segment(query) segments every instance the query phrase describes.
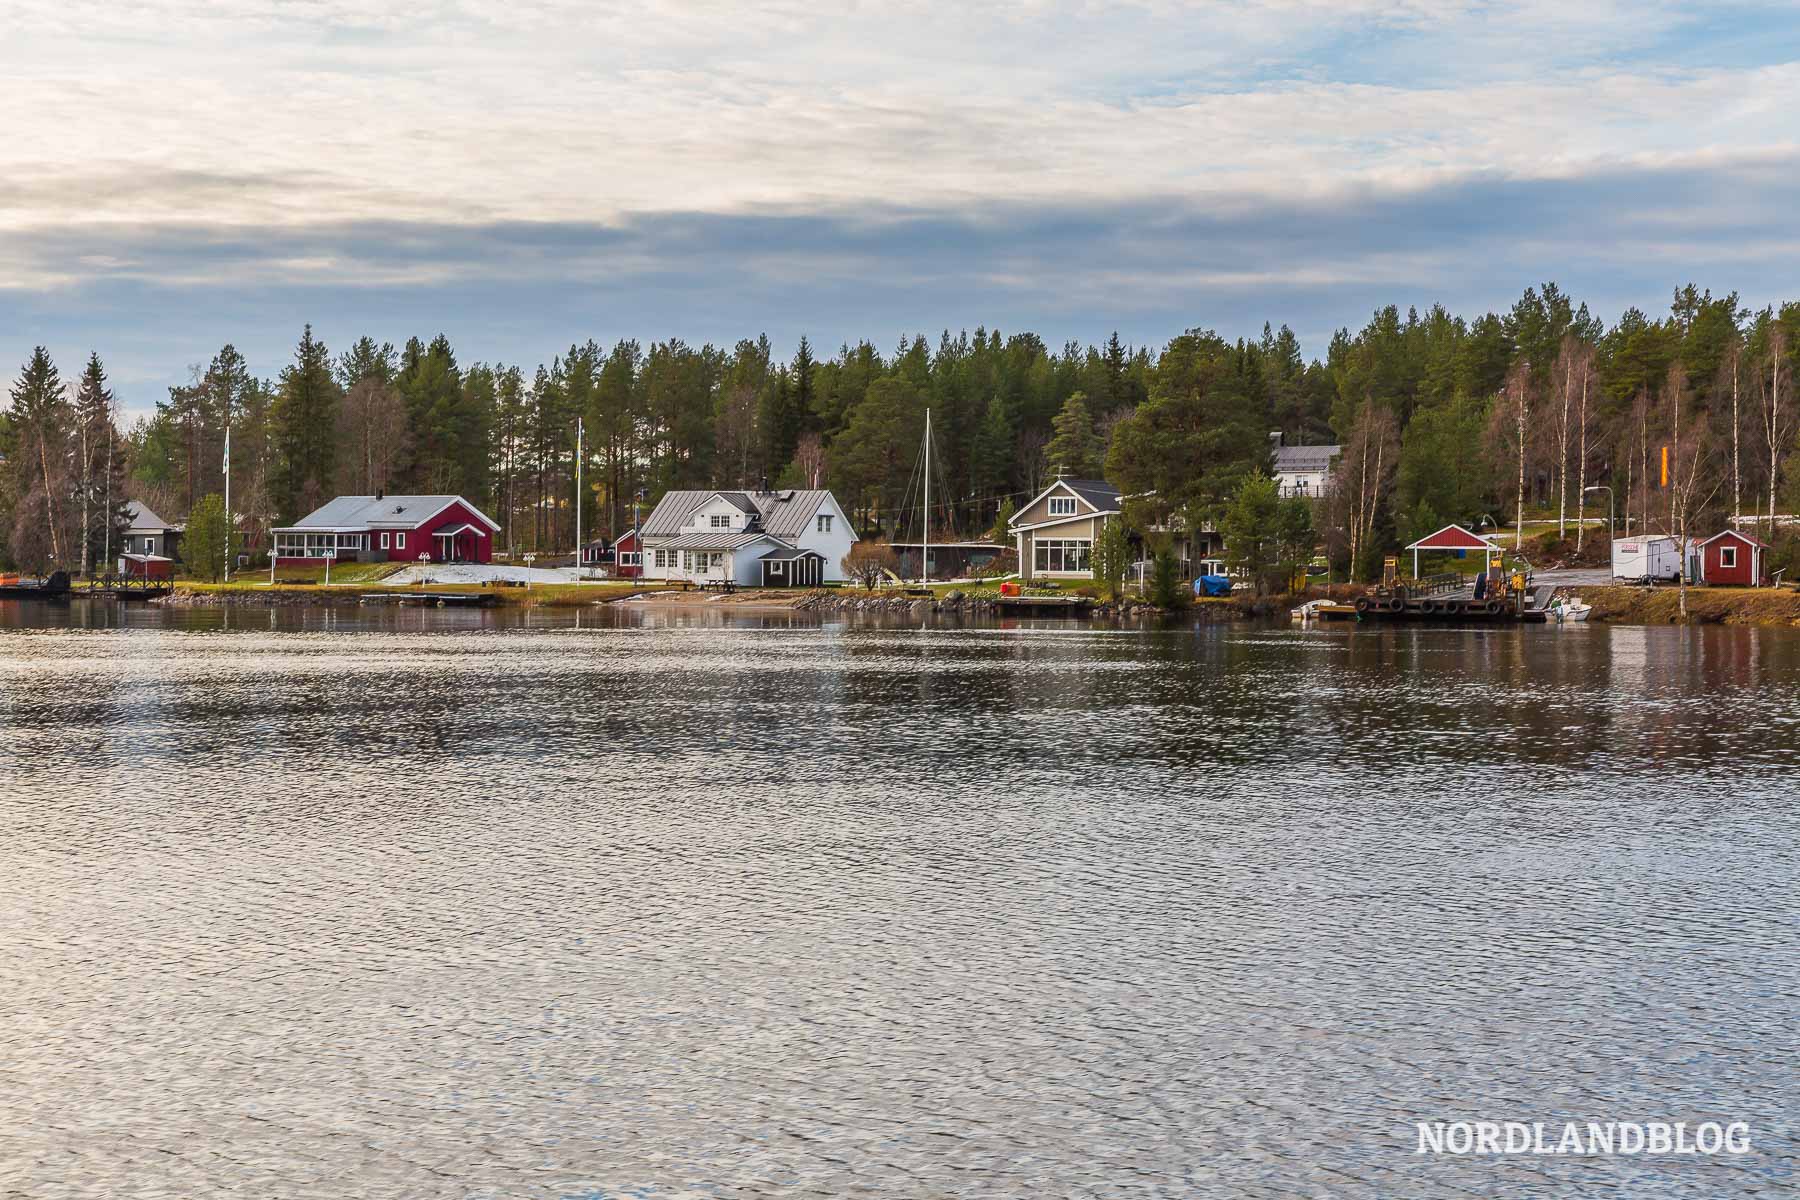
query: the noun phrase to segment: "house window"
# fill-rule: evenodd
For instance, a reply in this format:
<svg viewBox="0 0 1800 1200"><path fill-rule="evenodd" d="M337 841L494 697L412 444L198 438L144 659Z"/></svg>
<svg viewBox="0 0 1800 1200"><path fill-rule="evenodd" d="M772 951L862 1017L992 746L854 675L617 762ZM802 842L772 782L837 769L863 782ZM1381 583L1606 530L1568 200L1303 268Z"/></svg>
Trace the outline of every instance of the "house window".
<svg viewBox="0 0 1800 1200"><path fill-rule="evenodd" d="M1035 570L1044 573L1073 572L1086 572L1090 570L1091 539L1038 539L1035 543Z"/></svg>
<svg viewBox="0 0 1800 1200"><path fill-rule="evenodd" d="M1053 496L1048 500L1049 510L1049 515L1053 517L1064 516L1073 516L1076 512L1076 502L1073 497L1065 496Z"/></svg>
<svg viewBox="0 0 1800 1200"><path fill-rule="evenodd" d="M833 516L829 514L820 514L817 519L817 532L824 534L832 533Z"/></svg>
<svg viewBox="0 0 1800 1200"><path fill-rule="evenodd" d="M723 515L716 514L711 516L710 520L711 528L718 529L726 529L730 528L731 520L729 514Z"/></svg>
<svg viewBox="0 0 1800 1200"><path fill-rule="evenodd" d="M395 549L406 549L406 532L399 532L395 534Z"/></svg>
<svg viewBox="0 0 1800 1200"><path fill-rule="evenodd" d="M1737 551L1735 546L1723 546L1720 550L1720 564L1722 569L1731 569L1737 567Z"/></svg>
<svg viewBox="0 0 1800 1200"><path fill-rule="evenodd" d="M390 535L387 531L380 534L380 549L387 550L391 548L390 543Z"/></svg>

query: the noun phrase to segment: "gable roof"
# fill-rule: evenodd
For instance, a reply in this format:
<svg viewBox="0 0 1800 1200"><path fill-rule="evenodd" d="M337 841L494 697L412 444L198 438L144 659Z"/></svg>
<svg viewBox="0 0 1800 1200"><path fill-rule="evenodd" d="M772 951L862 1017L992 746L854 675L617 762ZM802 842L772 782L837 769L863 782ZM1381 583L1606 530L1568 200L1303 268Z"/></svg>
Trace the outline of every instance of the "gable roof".
<svg viewBox="0 0 1800 1200"><path fill-rule="evenodd" d="M148 530L162 531L171 528L162 518L140 501L132 500L125 505L130 523L128 532Z"/></svg>
<svg viewBox="0 0 1800 1200"><path fill-rule="evenodd" d="M1500 549L1492 542L1458 525L1451 524L1406 547L1407 550L1462 550L1471 549L1496 551Z"/></svg>
<svg viewBox="0 0 1800 1200"><path fill-rule="evenodd" d="M1121 497L1120 490L1103 480L1061 478L1056 480L1019 509L1020 514L1028 512L1047 496L1060 490L1074 495L1080 503L1085 504L1089 511L1085 513L1078 512L1077 517L1119 512ZM1043 525L1060 523L1075 518L1057 517L1045 521L1022 523L1016 515L1009 523L1012 527L1022 530Z"/></svg>
<svg viewBox="0 0 1800 1200"><path fill-rule="evenodd" d="M803 534L831 494L825 489L785 490L761 492L707 490L673 490L666 493L643 523L642 534L647 538L679 536L688 517L715 496L758 518L761 531L779 539L790 539Z"/></svg>
<svg viewBox="0 0 1800 1200"><path fill-rule="evenodd" d="M1768 550L1768 545L1756 537L1737 530L1725 530L1699 543L1702 546L1707 546L1714 542L1727 537L1735 538L1753 547Z"/></svg>
<svg viewBox="0 0 1800 1200"><path fill-rule="evenodd" d="M492 531L497 533L501 526L460 495L387 495L382 497L368 496L338 496L281 531L353 531L367 529L415 529L454 504L460 503Z"/></svg>

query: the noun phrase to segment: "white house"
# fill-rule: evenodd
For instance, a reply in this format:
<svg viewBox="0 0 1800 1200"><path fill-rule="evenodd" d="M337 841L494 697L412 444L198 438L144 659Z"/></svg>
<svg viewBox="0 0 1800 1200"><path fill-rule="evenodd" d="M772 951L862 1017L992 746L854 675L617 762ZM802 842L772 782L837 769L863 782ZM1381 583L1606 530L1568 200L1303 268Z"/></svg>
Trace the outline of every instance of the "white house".
<svg viewBox="0 0 1800 1200"><path fill-rule="evenodd" d="M1274 472L1280 495L1316 498L1323 494L1334 462L1341 450L1340 445L1285 445L1280 430L1269 434L1273 444Z"/></svg>
<svg viewBox="0 0 1800 1200"><path fill-rule="evenodd" d="M1120 490L1101 480L1058 479L1022 508L1008 523L1016 542L1022 579L1092 577L1092 548L1107 520L1120 516Z"/></svg>
<svg viewBox="0 0 1800 1200"><path fill-rule="evenodd" d="M684 490L667 492L642 524L642 578L716 583L730 580L742 586L809 586L845 580L840 563L858 538L847 516L829 490L786 490L774 491L712 491Z"/></svg>

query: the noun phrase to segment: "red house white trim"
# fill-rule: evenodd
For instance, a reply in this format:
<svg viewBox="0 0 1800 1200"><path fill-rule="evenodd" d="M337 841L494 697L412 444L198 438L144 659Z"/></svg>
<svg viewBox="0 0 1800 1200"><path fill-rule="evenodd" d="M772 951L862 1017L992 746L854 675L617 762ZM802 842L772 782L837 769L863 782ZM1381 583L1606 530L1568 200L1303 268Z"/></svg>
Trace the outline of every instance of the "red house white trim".
<svg viewBox="0 0 1800 1200"><path fill-rule="evenodd" d="M1702 581L1709 585L1761 586L1763 578L1767 545L1753 536L1734 530L1726 530L1700 543Z"/></svg>
<svg viewBox="0 0 1800 1200"><path fill-rule="evenodd" d="M379 495L337 497L292 525L273 529L272 555L275 561L323 562L328 559L374 561L491 562L493 537L501 527L464 497L453 495Z"/></svg>

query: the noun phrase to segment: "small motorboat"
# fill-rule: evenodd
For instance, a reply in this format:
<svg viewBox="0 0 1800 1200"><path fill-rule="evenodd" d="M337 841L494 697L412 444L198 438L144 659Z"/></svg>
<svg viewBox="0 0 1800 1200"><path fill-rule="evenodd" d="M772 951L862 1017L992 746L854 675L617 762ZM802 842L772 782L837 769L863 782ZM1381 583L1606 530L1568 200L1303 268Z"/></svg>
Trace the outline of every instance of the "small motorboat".
<svg viewBox="0 0 1800 1200"><path fill-rule="evenodd" d="M1585 603L1577 597L1569 597L1558 600L1549 610L1555 620L1561 623L1570 623L1585 622L1592 610L1592 605Z"/></svg>

